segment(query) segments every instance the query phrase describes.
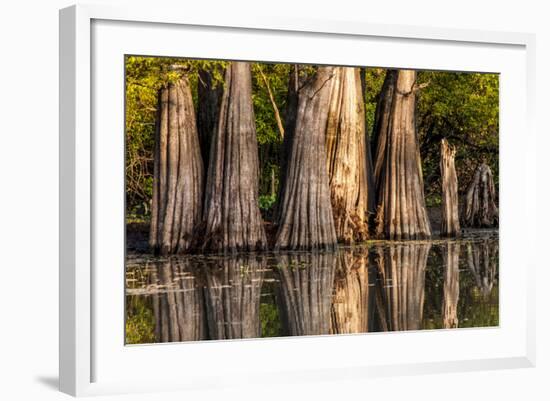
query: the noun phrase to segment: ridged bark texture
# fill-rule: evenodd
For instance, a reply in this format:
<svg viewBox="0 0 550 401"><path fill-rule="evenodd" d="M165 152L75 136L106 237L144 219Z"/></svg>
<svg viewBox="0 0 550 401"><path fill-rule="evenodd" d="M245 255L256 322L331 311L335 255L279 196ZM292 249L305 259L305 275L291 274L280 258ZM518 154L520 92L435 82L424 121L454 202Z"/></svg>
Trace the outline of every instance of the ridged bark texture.
<svg viewBox="0 0 550 401"><path fill-rule="evenodd" d="M287 254L280 256L278 272L280 283L279 292L281 311L281 316L285 333L293 336L330 334L331 326L331 305L335 273L338 262L338 254L333 252L321 253L314 252L308 253Z"/></svg>
<svg viewBox="0 0 550 401"><path fill-rule="evenodd" d="M393 240L408 239L423 239L431 236L431 229L425 204L422 173L419 146L415 124L415 91L416 72L412 70L399 70L397 74L386 137L386 145L382 146L384 154L382 167L380 167L379 188L377 195L377 235Z"/></svg>
<svg viewBox="0 0 550 401"><path fill-rule="evenodd" d="M334 296L333 295L331 321L331 334L342 334L365 333L371 329L373 313L373 297L374 293L368 286L375 281L369 278L368 250L353 252L341 252L339 256L340 262L336 272Z"/></svg>
<svg viewBox="0 0 550 401"><path fill-rule="evenodd" d="M379 277L377 288L377 304L378 320L381 331L417 330L421 328L423 316L426 263L431 244L401 244L391 246L379 251L377 260Z"/></svg>
<svg viewBox="0 0 550 401"><path fill-rule="evenodd" d="M203 250L230 252L262 250L266 248L266 237L258 204L259 167L258 152L252 96L250 63L232 62L227 68L225 78L225 89L221 105L218 128L212 141L205 193L204 214L204 241L202 245Z"/></svg>
<svg viewBox="0 0 550 401"><path fill-rule="evenodd" d="M440 236L456 236L460 234L459 210L458 197L458 185L455 167L455 159L456 149L448 144L447 140L443 139L441 142L441 157L440 162L442 193L442 214Z"/></svg>
<svg viewBox="0 0 550 401"><path fill-rule="evenodd" d="M489 166L483 163L477 167L472 180L467 190L464 205L463 222L466 227L492 227L498 225L498 209L496 205L496 194L495 187L491 170Z"/></svg>
<svg viewBox="0 0 550 401"><path fill-rule="evenodd" d="M156 263L156 268L151 269L149 274L150 286L154 286L156 292L152 295L153 313L155 320L155 336L157 342L169 342L196 341L206 339L206 328L202 285L198 282L186 261L169 260Z"/></svg>
<svg viewBox="0 0 550 401"><path fill-rule="evenodd" d="M360 242L369 238L369 228L368 221L369 203L373 203L374 193L374 188L368 186L368 180L367 175L372 174L371 166L367 162L367 155L369 144L366 140L364 102L361 88L360 69L348 67L335 67L333 77L330 82L331 91L326 133L327 169L328 169L333 216L338 241L346 243Z"/></svg>
<svg viewBox="0 0 550 401"><path fill-rule="evenodd" d="M188 80L184 77L159 91L159 96L155 142L153 191L149 243L153 252L162 254L183 253L191 250L195 229L200 224L203 192L204 172L197 131L191 91Z"/></svg>
<svg viewBox="0 0 550 401"><path fill-rule="evenodd" d="M205 294L209 338L215 340L228 339L257 338L261 336L259 311L263 272L265 268L265 258L250 256L244 256L220 260L212 266L204 266L206 279Z"/></svg>
<svg viewBox="0 0 550 401"><path fill-rule="evenodd" d="M320 67L314 76L299 90L295 128L286 132L285 137L290 135L283 183L278 211L278 231L276 236L275 249L335 249L337 240L330 199L330 190L326 165L325 137L330 91L330 83L333 73L333 67Z"/></svg>
<svg viewBox="0 0 550 401"><path fill-rule="evenodd" d="M458 316L457 312L459 296L459 266L460 244L456 243L447 243L443 250L443 262L445 270L444 275L442 311L442 324L443 328L458 328Z"/></svg>

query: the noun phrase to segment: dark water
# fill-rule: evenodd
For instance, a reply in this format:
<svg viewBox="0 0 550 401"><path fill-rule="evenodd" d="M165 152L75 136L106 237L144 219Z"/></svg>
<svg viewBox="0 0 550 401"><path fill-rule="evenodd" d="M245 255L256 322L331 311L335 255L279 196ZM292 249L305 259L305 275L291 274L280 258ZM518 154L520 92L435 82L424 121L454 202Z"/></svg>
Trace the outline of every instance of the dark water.
<svg viewBox="0 0 550 401"><path fill-rule="evenodd" d="M498 273L498 235L493 234L456 241L405 242L401 243L376 242L360 246L341 248L335 253L284 253L250 254L231 257L211 256L197 256L158 258L142 255L128 255L126 276L127 343L145 343L310 335L339 334L428 329L499 326Z"/></svg>

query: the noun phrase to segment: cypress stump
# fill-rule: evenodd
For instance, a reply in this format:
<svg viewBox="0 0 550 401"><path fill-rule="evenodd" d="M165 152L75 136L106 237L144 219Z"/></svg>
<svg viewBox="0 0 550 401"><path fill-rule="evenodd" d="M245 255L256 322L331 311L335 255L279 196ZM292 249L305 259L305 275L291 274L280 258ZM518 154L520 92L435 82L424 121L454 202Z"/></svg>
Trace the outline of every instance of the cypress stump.
<svg viewBox="0 0 550 401"><path fill-rule="evenodd" d="M492 173L490 167L484 163L477 167L472 180L467 190L464 205L463 221L465 226L470 227L493 227L498 225L498 209L496 205L496 192Z"/></svg>
<svg viewBox="0 0 550 401"><path fill-rule="evenodd" d="M447 140L443 139L441 142L441 153L440 166L441 174L442 196L442 215L440 236L456 236L460 234L459 212L458 195L458 185L455 167L455 159L456 149L448 144Z"/></svg>

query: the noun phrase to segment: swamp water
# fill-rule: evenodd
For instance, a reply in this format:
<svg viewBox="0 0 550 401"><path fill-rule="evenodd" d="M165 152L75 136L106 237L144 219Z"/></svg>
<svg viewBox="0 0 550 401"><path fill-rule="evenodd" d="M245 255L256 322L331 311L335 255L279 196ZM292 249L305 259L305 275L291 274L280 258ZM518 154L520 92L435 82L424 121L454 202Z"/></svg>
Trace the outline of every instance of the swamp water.
<svg viewBox="0 0 550 401"><path fill-rule="evenodd" d="M299 252L246 254L235 256L200 255L162 258L141 254L128 254L126 270L126 340L127 344L310 335L342 334L429 329L499 326L498 253L498 234L490 232L457 240L392 242L380 241L352 247L341 247L335 252Z"/></svg>

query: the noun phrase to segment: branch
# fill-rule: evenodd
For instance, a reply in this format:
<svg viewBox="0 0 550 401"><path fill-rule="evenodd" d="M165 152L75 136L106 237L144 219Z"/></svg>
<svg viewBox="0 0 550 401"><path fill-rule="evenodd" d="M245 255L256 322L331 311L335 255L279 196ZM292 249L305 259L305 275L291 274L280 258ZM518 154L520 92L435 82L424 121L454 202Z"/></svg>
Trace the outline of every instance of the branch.
<svg viewBox="0 0 550 401"><path fill-rule="evenodd" d="M284 138L284 130L282 121L280 115L279 110L277 106L273 95L268 81L260 65L258 65L258 69L264 83L266 87L269 97L271 103L273 108L276 120L280 135L281 138Z"/></svg>

